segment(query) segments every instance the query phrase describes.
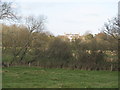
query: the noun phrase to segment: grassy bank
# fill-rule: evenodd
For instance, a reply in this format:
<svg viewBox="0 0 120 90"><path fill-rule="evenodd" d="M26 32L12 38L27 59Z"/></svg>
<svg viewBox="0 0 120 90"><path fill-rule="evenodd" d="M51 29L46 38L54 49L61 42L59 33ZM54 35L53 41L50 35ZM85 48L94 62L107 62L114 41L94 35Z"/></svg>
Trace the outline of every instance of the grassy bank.
<svg viewBox="0 0 120 90"><path fill-rule="evenodd" d="M3 88L117 88L118 86L118 72L114 71L85 71L77 70L59 69L47 69L35 67L12 67L8 68L3 68Z"/></svg>

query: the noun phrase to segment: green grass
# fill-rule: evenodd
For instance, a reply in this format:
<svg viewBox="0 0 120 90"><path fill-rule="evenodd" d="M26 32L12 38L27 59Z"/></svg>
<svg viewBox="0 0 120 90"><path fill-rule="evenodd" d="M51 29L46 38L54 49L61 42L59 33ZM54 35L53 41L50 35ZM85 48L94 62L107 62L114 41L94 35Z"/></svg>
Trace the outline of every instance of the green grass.
<svg viewBox="0 0 120 90"><path fill-rule="evenodd" d="M117 88L118 86L118 72L114 71L85 71L77 70L59 69L47 69L35 67L12 67L8 68L3 68L3 88Z"/></svg>

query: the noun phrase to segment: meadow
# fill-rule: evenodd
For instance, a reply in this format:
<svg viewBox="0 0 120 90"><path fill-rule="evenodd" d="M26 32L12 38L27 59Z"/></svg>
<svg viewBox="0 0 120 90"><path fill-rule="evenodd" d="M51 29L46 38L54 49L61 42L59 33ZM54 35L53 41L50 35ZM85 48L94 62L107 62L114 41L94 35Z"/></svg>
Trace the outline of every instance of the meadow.
<svg viewBox="0 0 120 90"><path fill-rule="evenodd" d="M116 71L88 71L80 70L62 69L52 68L52 69L36 67L13 67L5 68L4 66L2 75L3 79L3 88L118 88L118 72Z"/></svg>

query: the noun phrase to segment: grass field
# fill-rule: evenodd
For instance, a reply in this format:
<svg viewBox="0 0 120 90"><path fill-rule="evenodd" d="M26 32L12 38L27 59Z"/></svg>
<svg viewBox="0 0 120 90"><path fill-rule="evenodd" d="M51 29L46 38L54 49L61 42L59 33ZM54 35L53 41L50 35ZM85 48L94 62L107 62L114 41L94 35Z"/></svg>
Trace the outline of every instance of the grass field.
<svg viewBox="0 0 120 90"><path fill-rule="evenodd" d="M12 67L8 68L3 68L3 88L117 88L118 86L118 72L114 71L85 71L77 70L59 69L46 69L35 67Z"/></svg>

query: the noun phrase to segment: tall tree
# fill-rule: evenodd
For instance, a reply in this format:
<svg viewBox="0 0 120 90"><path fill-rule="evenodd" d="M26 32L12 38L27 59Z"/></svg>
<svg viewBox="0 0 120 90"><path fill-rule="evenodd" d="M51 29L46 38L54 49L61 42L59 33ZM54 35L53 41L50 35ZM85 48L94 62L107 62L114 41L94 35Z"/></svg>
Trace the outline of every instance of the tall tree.
<svg viewBox="0 0 120 90"><path fill-rule="evenodd" d="M28 50L31 45L33 38L34 40L33 33L36 32L42 32L44 29L44 25L46 18L45 18L42 16L37 17L37 18L33 16L30 16L26 18L25 24L28 30L29 30L29 34L28 39L24 46L22 47L24 48L21 48L22 53L21 51L21 56L19 60L20 63L24 58Z"/></svg>

